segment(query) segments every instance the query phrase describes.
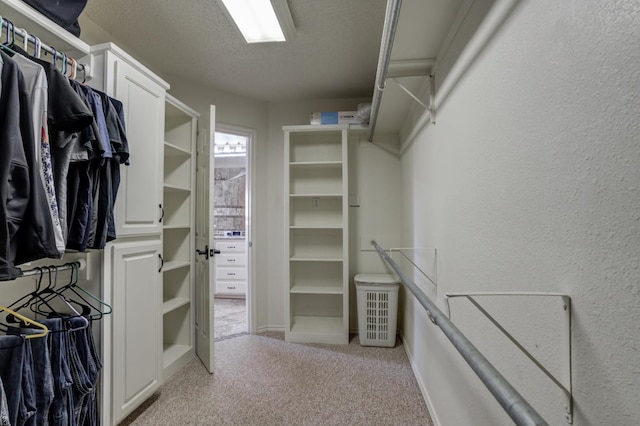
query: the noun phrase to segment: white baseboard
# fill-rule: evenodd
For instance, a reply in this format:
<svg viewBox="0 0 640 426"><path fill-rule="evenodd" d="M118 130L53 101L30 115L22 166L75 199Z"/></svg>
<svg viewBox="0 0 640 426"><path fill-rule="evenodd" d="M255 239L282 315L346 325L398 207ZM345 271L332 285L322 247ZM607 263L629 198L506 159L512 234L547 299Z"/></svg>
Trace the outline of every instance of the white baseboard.
<svg viewBox="0 0 640 426"><path fill-rule="evenodd" d="M433 422L434 426L440 426L440 422L437 415L435 408L430 398L425 384L422 378L419 374L416 367L413 356L409 346L407 344L403 334L400 334L403 347L407 356L413 371L415 377L424 399Z"/></svg>
<svg viewBox="0 0 640 426"><path fill-rule="evenodd" d="M285 327L283 326L261 326L255 330L255 334L261 333L264 332L285 332Z"/></svg>

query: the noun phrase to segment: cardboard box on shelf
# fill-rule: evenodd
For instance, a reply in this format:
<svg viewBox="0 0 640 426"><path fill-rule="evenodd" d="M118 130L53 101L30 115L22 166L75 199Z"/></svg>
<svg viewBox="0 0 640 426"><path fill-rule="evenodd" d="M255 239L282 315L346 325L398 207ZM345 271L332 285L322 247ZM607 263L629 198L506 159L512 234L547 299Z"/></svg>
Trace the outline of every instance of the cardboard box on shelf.
<svg viewBox="0 0 640 426"><path fill-rule="evenodd" d="M315 125L338 124L355 124L360 123L357 113L357 111L341 111L337 112L314 112L310 114L310 124Z"/></svg>
<svg viewBox="0 0 640 426"><path fill-rule="evenodd" d="M342 111L338 112L338 124L356 124L360 123L360 121L358 117L357 111Z"/></svg>
<svg viewBox="0 0 640 426"><path fill-rule="evenodd" d="M315 125L334 124L338 124L339 116L339 112L315 112L310 114L310 124Z"/></svg>

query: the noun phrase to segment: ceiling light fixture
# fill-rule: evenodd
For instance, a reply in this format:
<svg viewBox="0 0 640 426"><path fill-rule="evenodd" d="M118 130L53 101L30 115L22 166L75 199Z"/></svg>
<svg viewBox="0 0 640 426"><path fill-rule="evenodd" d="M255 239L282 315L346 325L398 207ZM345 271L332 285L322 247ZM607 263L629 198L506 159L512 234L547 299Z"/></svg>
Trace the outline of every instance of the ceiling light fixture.
<svg viewBox="0 0 640 426"><path fill-rule="evenodd" d="M287 4L287 0L221 0L225 8L228 15L242 35L247 43L282 42L290 40L294 30L293 21Z"/></svg>

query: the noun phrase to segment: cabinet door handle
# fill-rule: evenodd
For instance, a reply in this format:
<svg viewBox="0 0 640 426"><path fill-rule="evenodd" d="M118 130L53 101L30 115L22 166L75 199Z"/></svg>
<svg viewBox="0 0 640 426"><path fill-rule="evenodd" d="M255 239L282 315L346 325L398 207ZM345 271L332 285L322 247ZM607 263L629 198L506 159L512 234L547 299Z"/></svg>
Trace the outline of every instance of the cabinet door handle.
<svg viewBox="0 0 640 426"><path fill-rule="evenodd" d="M163 204L159 204L159 207L161 211L161 215L159 219L159 222L162 223L165 213L164 209L162 205Z"/></svg>
<svg viewBox="0 0 640 426"><path fill-rule="evenodd" d="M161 254L158 254L159 259L161 263L160 266L160 268L158 270L159 274L161 272L164 265L164 260Z"/></svg>

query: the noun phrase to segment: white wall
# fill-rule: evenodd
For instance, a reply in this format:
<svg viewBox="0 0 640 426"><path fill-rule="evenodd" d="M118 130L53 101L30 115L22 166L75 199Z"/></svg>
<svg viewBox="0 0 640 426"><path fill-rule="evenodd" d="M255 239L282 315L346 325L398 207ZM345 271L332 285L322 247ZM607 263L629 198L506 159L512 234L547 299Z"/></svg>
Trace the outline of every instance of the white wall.
<svg viewBox="0 0 640 426"><path fill-rule="evenodd" d="M405 142L406 150L402 158L405 244L438 248L437 272L438 288L430 292L443 308L443 293L455 291L538 291L568 293L572 302L572 372L575 403L574 425L633 425L640 420L640 269L640 96L640 5L637 1L553 0L523 1L497 0L486 22L501 23L501 9L506 19L493 35L483 26L470 45L478 44L483 33L492 35L476 54L461 56L474 59L447 77L458 84L437 94L437 123L418 130L416 139ZM491 425L512 423L441 333L408 298L403 322L404 334L419 381L425 389L436 421L442 425ZM453 320L553 426L566 424L562 394L503 339L463 301L452 303ZM559 309L526 298L517 302L503 300L486 302L507 328L523 336L527 347L558 373L560 319L547 316Z"/></svg>

